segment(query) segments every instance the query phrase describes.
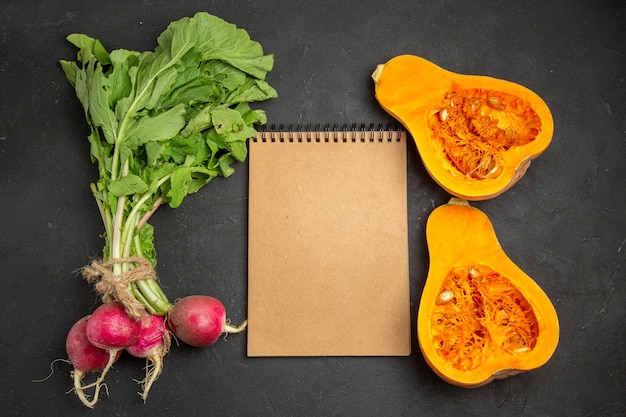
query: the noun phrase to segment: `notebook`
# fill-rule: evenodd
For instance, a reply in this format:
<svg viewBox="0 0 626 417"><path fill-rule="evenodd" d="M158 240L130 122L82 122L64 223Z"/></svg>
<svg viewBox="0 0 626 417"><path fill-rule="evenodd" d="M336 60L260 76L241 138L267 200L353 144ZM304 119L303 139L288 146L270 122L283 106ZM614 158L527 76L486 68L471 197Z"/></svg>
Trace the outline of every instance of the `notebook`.
<svg viewBox="0 0 626 417"><path fill-rule="evenodd" d="M406 132L396 129L350 126L326 128L271 130L261 131L249 144L248 293L248 357L300 356L404 356L410 354L411 338L408 252L406 161Z"/></svg>

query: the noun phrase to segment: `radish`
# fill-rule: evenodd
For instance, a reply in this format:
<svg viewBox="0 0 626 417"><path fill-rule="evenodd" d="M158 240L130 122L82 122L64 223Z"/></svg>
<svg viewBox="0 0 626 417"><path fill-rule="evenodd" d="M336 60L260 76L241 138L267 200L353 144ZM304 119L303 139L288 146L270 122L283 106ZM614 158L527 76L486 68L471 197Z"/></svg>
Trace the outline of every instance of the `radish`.
<svg viewBox="0 0 626 417"><path fill-rule="evenodd" d="M112 301L101 305L95 309L86 322L85 329L85 336L91 345L109 352L109 360L104 368L100 377L96 383L96 391L93 399L85 404L91 407L97 402L99 390L104 378L115 361L123 349L132 344L138 339L140 322L127 314L124 305L118 301Z"/></svg>
<svg viewBox="0 0 626 417"><path fill-rule="evenodd" d="M140 358L146 358L148 362L146 369L146 377L141 381L143 390L140 394L145 402L147 399L150 388L159 376L163 368L163 358L169 351L171 342L170 335L166 327L164 316L148 315L140 319L139 336L135 343L127 347L126 351L133 356Z"/></svg>
<svg viewBox="0 0 626 417"><path fill-rule="evenodd" d="M139 338L140 321L130 317L126 312L123 304L117 301L113 301L101 305L95 309L87 323L86 330L86 334L91 344L100 348L108 350L118 350L123 349L133 344Z"/></svg>
<svg viewBox="0 0 626 417"><path fill-rule="evenodd" d="M191 346L198 347L207 347L213 345L223 333L238 333L245 329L247 321L238 327L233 327L228 324L226 318L226 312L223 304L217 299L213 297L201 295L193 295L177 300L170 310L168 317L168 325L176 337Z"/></svg>
<svg viewBox="0 0 626 417"><path fill-rule="evenodd" d="M121 351L118 351L113 355L108 351L95 346L90 343L86 334L86 329L90 316L85 316L76 322L71 328L66 338L66 351L74 369L72 373L76 393L85 406L92 408L98 400L99 391L105 376L112 363L116 361L121 355ZM87 372L104 371L94 384L82 385L82 379ZM85 394L84 389L95 386L94 397L90 401Z"/></svg>

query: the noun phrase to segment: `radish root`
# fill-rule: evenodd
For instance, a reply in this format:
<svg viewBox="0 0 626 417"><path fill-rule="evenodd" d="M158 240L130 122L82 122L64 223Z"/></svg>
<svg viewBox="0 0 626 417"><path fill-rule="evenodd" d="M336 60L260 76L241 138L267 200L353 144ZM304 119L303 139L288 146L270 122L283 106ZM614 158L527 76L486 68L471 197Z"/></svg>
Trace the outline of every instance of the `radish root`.
<svg viewBox="0 0 626 417"><path fill-rule="evenodd" d="M96 381L92 383L84 385L82 384L82 380L85 374L85 372L77 370L72 370L72 376L74 383L74 389L81 402L86 406L93 409L97 401L98 403L100 390L104 385L106 391L106 385L104 384L104 380L108 372L111 368L117 357L117 351L113 350L109 350L109 361ZM93 397L90 401L84 390L94 387L95 387Z"/></svg>
<svg viewBox="0 0 626 417"><path fill-rule="evenodd" d="M158 378L163 370L164 362L164 358L169 352L171 344L171 338L169 333L166 331L163 335L163 343L156 348L146 359L147 362L146 367L146 375L144 379L138 382L141 384L142 390L139 394L145 403L147 401L148 395L152 385Z"/></svg>
<svg viewBox="0 0 626 417"><path fill-rule="evenodd" d="M224 326L223 332L227 334L235 333L239 333L243 331L247 328L247 320L245 320L238 326L231 326L229 322L227 321Z"/></svg>
<svg viewBox="0 0 626 417"><path fill-rule="evenodd" d="M71 364L71 361L67 359L63 359L59 358L51 362L50 367L50 373L45 377L41 379L37 379L32 381L32 382L37 383L44 382L48 380L54 373L54 364L59 361Z"/></svg>

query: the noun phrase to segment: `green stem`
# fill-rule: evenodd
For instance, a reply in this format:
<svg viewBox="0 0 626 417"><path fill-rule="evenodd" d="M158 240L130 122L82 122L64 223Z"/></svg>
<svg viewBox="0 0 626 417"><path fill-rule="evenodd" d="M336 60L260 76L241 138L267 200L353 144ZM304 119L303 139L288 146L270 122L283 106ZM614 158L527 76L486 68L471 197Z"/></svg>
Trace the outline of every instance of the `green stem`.
<svg viewBox="0 0 626 417"><path fill-rule="evenodd" d="M144 280L133 281L133 293L137 298L137 294L140 293L140 301L143 303L147 310L156 315L165 315L169 310L171 306L165 295L155 279L144 279Z"/></svg>
<svg viewBox="0 0 626 417"><path fill-rule="evenodd" d="M138 234L141 209L146 202L152 197L152 193L147 192L138 199L123 223L119 228L117 225L115 230L121 230L121 233L116 241L116 246L119 257L127 257L131 255L131 251L134 245L136 256L143 257L140 240ZM168 299L155 279L145 279L132 282L130 288L133 296L145 306L146 310L152 314L165 315L169 310L171 306ZM165 182L169 179L171 174L159 180L156 186L157 189ZM125 263L121 271L127 271L133 268L131 264ZM117 214L120 213L119 203Z"/></svg>
<svg viewBox="0 0 626 417"><path fill-rule="evenodd" d="M123 240L122 237L122 230L124 222L124 213L126 200L126 196L118 196L117 205L114 218L113 229L113 233L111 241L111 256L113 259L122 257ZM126 265L116 263L114 266L113 271L116 275L120 275L124 271L128 269ZM122 169L122 175L127 175L129 168L129 161L126 160Z"/></svg>
<svg viewBox="0 0 626 417"><path fill-rule="evenodd" d="M145 306L146 310L152 314L159 315L165 315L169 310L171 306L168 299L155 279L147 279L145 280L139 280L131 283L131 291L135 298L141 302ZM138 235L135 235L133 239L135 243L135 250L138 256L143 257L143 254L141 250L141 243Z"/></svg>
<svg viewBox="0 0 626 417"><path fill-rule="evenodd" d="M151 210L143 214L137 225L137 228L140 229L149 219L156 211L163 201L163 197L158 197L153 204L153 206Z"/></svg>
<svg viewBox="0 0 626 417"><path fill-rule="evenodd" d="M129 256L132 244L131 235L137 231L139 220L139 214L142 207L153 195L151 191L149 191L142 195L135 204L129 214L123 227L124 233L122 239L125 243L122 252L124 256ZM171 175L170 173L159 180L156 184L155 189L157 189L164 183L170 179Z"/></svg>
<svg viewBox="0 0 626 417"><path fill-rule="evenodd" d="M110 213L105 209L102 200L98 196L98 191L95 183L90 184L90 188L95 199L102 219L105 230L105 236L111 236L112 221Z"/></svg>
<svg viewBox="0 0 626 417"><path fill-rule="evenodd" d="M130 290L132 294L138 301L142 303L148 312L148 313L153 314L157 314L156 310L152 308L151 304L148 301L143 295L139 289L136 284L136 282L132 282L130 285Z"/></svg>

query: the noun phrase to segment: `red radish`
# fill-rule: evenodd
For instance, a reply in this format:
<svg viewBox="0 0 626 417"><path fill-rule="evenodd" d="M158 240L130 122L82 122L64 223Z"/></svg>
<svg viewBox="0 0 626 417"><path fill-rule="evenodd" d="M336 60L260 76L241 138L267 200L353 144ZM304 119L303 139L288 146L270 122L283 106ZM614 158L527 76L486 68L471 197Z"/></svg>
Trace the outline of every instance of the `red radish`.
<svg viewBox="0 0 626 417"><path fill-rule="evenodd" d="M127 315L123 304L117 301L113 301L101 305L95 309L86 322L85 329L85 338L95 347L106 350L109 355L109 359L100 376L95 383L95 391L94 398L89 401L77 391L82 402L89 407L93 407L98 399L98 394L106 375L122 350L136 341L139 334L139 321L132 318Z"/></svg>
<svg viewBox="0 0 626 417"><path fill-rule="evenodd" d="M140 320L139 336L135 343L127 347L126 351L133 356L140 358L146 358L148 362L146 369L146 377L141 381L143 392L140 394L145 402L147 399L150 388L159 376L163 368L163 358L169 351L171 342L170 335L166 327L164 317L155 315L148 315Z"/></svg>
<svg viewBox="0 0 626 417"><path fill-rule="evenodd" d="M239 327L233 327L227 324L225 308L221 302L215 298L209 296L197 295L193 295L181 299L175 302L170 311L168 317L168 324L175 336L187 344L196 347L208 347L215 343L222 333L237 333L243 330L246 326L246 321Z"/></svg>
<svg viewBox="0 0 626 417"><path fill-rule="evenodd" d="M140 322L137 320L127 315L123 304L117 301L113 301L101 305L93 312L87 324L86 331L87 337L92 344L103 349L112 350L123 349L131 345L137 340L139 333Z"/></svg>
<svg viewBox="0 0 626 417"><path fill-rule="evenodd" d="M126 348L127 352L136 357L141 358L145 358L149 357L151 352L163 344L163 337L167 335L167 330L165 326L165 321L164 317L155 315L148 315L141 319L139 327L138 338L134 343Z"/></svg>
<svg viewBox="0 0 626 417"><path fill-rule="evenodd" d="M85 316L75 323L70 330L66 339L66 351L73 366L76 371L85 373L103 370L108 362L110 356L107 350L99 348L91 344L87 338L85 330L90 316Z"/></svg>
<svg viewBox="0 0 626 417"><path fill-rule="evenodd" d="M99 391L105 376L111 364L117 360L122 352L118 351L113 355L108 351L97 347L91 344L88 339L86 333L86 329L90 316L85 316L76 322L71 328L66 338L66 351L71 362L74 368L72 375L75 390L81 401L87 406L92 408L98 400ZM82 379L87 372L104 371L95 383L87 385L82 385ZM87 399L84 389L95 386L94 396L92 400Z"/></svg>

